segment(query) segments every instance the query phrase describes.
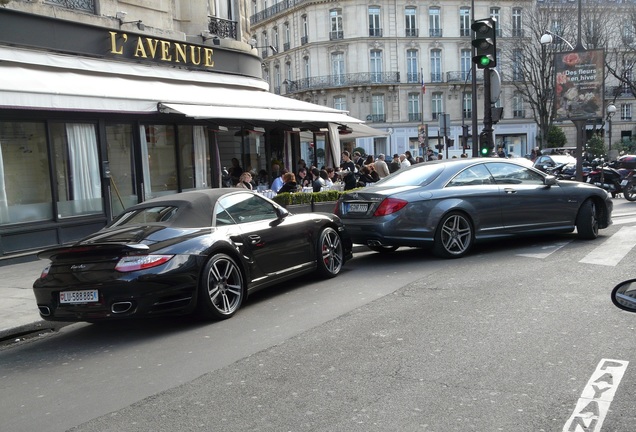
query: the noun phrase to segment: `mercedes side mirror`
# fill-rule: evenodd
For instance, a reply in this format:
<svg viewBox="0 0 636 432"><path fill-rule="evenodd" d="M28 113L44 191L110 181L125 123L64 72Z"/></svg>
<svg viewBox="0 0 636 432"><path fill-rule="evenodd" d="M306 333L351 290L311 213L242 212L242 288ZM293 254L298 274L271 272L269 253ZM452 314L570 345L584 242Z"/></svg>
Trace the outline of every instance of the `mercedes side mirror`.
<svg viewBox="0 0 636 432"><path fill-rule="evenodd" d="M627 280L620 283L612 290L611 297L612 301L616 307L631 312L636 312L636 279L630 279L632 280Z"/></svg>

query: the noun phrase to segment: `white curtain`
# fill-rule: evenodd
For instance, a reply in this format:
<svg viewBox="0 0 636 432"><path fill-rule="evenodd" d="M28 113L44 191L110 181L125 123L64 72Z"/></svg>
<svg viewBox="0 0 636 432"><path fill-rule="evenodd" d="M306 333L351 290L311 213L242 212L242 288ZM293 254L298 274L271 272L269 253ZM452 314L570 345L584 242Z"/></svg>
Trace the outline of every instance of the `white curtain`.
<svg viewBox="0 0 636 432"><path fill-rule="evenodd" d="M340 165L341 155L341 144L340 142L338 124L329 123L328 126L329 131L328 138L328 143L326 146L327 153L326 162L329 166L337 167Z"/></svg>
<svg viewBox="0 0 636 432"><path fill-rule="evenodd" d="M4 165L2 153L2 147L0 142L0 223L6 223L10 222L9 218L8 203L7 201L6 186L4 175Z"/></svg>
<svg viewBox="0 0 636 432"><path fill-rule="evenodd" d="M206 131L206 127L202 126L194 126L193 134L194 160L195 188L204 188L210 186L207 181L208 151L209 146L208 143Z"/></svg>
<svg viewBox="0 0 636 432"><path fill-rule="evenodd" d="M72 124L68 123L66 127L69 155L69 166L72 179L73 205L75 214L79 214L89 212L100 211L102 207L101 198L101 183L95 126L91 124Z"/></svg>
<svg viewBox="0 0 636 432"><path fill-rule="evenodd" d="M144 201L152 198L152 192L150 172L150 162L148 148L148 143L146 137L146 131L144 126L140 126L140 135L141 151L143 174L143 181Z"/></svg>

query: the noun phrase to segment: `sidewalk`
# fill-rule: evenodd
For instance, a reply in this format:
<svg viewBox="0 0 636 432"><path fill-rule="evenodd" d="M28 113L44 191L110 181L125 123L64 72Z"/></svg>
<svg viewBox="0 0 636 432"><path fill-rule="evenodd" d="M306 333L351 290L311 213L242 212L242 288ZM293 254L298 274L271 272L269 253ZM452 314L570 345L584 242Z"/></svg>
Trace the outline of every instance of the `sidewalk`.
<svg viewBox="0 0 636 432"><path fill-rule="evenodd" d="M47 264L47 261L35 259L33 261L22 263L0 266L0 285L4 293L2 301L0 304L0 339L10 336L14 332L18 329L23 326L31 325L37 322L42 321L38 311L32 287L33 282L38 278L41 272Z"/></svg>

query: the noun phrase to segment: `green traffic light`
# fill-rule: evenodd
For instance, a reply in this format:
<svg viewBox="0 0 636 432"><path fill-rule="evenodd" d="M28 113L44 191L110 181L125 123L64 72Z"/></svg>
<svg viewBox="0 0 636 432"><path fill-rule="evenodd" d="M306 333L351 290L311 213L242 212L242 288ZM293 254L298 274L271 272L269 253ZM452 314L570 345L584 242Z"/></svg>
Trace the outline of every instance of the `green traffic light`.
<svg viewBox="0 0 636 432"><path fill-rule="evenodd" d="M491 61L491 59L487 56L481 56L479 59L479 64L484 67L488 67L490 65Z"/></svg>
<svg viewBox="0 0 636 432"><path fill-rule="evenodd" d="M482 147L481 152L482 155L487 155L489 153L489 149L486 147Z"/></svg>

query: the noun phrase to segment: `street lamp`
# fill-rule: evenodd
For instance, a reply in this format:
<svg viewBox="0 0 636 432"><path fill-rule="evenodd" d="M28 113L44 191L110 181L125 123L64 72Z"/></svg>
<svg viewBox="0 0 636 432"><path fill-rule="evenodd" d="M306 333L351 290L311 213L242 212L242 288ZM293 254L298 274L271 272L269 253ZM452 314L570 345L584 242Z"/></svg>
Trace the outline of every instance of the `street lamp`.
<svg viewBox="0 0 636 432"><path fill-rule="evenodd" d="M611 104L607 106L606 111L608 127L608 139L609 137L608 151L611 151L612 139L612 118L615 114L617 110L616 106L613 104Z"/></svg>
<svg viewBox="0 0 636 432"><path fill-rule="evenodd" d="M574 46L572 44L562 37L550 31L546 31L546 33L541 36L540 43L543 45L547 45L553 43L553 37L557 37L558 38L567 44L571 50L574 50Z"/></svg>

